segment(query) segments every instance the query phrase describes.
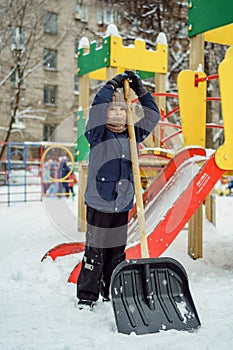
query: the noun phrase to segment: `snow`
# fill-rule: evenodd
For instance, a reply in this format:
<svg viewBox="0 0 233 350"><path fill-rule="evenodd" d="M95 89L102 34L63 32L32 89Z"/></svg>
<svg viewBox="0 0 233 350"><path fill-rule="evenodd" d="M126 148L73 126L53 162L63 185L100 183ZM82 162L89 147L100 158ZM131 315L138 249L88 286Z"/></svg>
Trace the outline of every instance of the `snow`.
<svg viewBox="0 0 233 350"><path fill-rule="evenodd" d="M84 48L89 48L90 46L89 41L87 37L82 37L79 43L79 48L78 46L79 49Z"/></svg>
<svg viewBox="0 0 233 350"><path fill-rule="evenodd" d="M167 45L167 41L166 34L162 32L161 31L158 35L157 39L156 40L156 44L160 43L161 44Z"/></svg>
<svg viewBox="0 0 233 350"><path fill-rule="evenodd" d="M119 36L119 32L117 26L113 24L109 24L111 25L108 25L106 33L106 36L112 36L110 35L115 36Z"/></svg>
<svg viewBox="0 0 233 350"><path fill-rule="evenodd" d="M203 227L203 258L194 261L187 255L187 229L183 230L164 254L178 260L184 267L188 274L191 293L202 324L201 328L190 333L173 330L138 336L134 334L124 335L117 332L113 311L111 303L104 303L99 300L94 311L81 311L74 307L75 303L76 285L67 283L68 275L82 255L72 255L59 258L53 262L49 257L41 262L42 256L51 248L58 244L69 242L69 233L59 229L49 211L46 208L46 203L39 202L25 203L15 203L10 206L2 205L0 210L1 236L0 254L1 258L0 277L1 302L0 307L0 350L82 350L111 348L111 350L121 349L148 350L197 350L216 349L221 350L230 349L233 339L232 329L233 319L233 309L232 305L233 295L233 241L231 223L231 215L233 207L233 197L216 197L216 227L204 218ZM72 220L77 204L77 196L74 201L70 199L50 199L59 202L64 200L70 208ZM63 219L64 223L70 220L67 213Z"/></svg>

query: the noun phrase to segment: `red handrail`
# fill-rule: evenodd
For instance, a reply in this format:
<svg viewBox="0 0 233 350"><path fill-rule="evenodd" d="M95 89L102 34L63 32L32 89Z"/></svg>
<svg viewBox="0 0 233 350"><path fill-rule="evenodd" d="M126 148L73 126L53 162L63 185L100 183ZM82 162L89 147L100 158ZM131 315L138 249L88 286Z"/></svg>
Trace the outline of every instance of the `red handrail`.
<svg viewBox="0 0 233 350"><path fill-rule="evenodd" d="M195 74L194 79L194 86L197 87L199 82L202 82L211 80L218 79L219 77L219 75L217 74L212 75L204 77L198 78L198 74Z"/></svg>

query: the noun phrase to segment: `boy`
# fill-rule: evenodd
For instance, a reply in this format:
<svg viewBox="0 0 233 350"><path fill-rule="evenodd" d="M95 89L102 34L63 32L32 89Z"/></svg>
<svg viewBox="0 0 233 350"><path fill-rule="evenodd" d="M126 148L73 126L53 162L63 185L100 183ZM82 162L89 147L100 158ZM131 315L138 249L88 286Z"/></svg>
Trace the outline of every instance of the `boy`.
<svg viewBox="0 0 233 350"><path fill-rule="evenodd" d="M133 177L127 126L126 106L123 95L115 90L123 88L124 80L128 78L131 87L137 95L143 109L144 115L135 125L135 133L137 144L145 139L152 131L160 119L159 110L150 93L144 88L138 75L131 71L125 71L107 82L96 95L90 110L85 136L90 144L90 151L87 184L85 195L85 203L87 207L87 218L86 247L77 284L78 307L81 309L86 307L92 309L101 292L104 302L109 300L109 289L112 272L119 263L125 259L125 249L127 238L128 212L133 207L134 192Z"/></svg>

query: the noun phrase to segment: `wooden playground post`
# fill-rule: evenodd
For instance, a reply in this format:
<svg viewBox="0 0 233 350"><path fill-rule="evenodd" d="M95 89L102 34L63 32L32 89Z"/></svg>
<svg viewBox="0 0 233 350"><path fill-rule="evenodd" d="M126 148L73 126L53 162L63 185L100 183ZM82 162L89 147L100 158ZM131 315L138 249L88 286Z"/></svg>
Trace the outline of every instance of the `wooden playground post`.
<svg viewBox="0 0 233 350"><path fill-rule="evenodd" d="M86 188L87 180L87 174L88 166L86 162L80 162L79 167L79 177L78 196L78 227L79 231L84 232L86 229L86 207L84 203L84 193Z"/></svg>
<svg viewBox="0 0 233 350"><path fill-rule="evenodd" d="M79 162L79 175L78 198L78 230L82 232L86 231L86 208L84 202L84 195L86 187L87 179L87 162ZM88 117L89 105L89 74L85 74L79 77L79 105L83 110L85 119ZM85 53L89 53L89 41L84 38L80 40L80 47L83 47Z"/></svg>
<svg viewBox="0 0 233 350"><path fill-rule="evenodd" d="M166 91L166 78L167 74L165 73L155 73L155 92L160 92L165 93ZM152 134L153 140L153 147L160 147L161 145L160 143L161 139L160 130L158 126L153 132ZM156 96L155 98L155 102L156 102L160 110L163 110L165 114L166 112L166 96ZM160 33L157 39L157 41L166 45L166 49L163 50L168 50L167 40L165 35L164 33Z"/></svg>
<svg viewBox="0 0 233 350"><path fill-rule="evenodd" d="M202 205L201 204L189 221L188 226L188 253L192 259L202 258L203 254L202 244L203 242L202 235L203 231L203 227L202 222L203 218L202 209ZM189 68L192 70L196 70L201 63L204 72L204 34L200 34L190 38L190 57Z"/></svg>
<svg viewBox="0 0 233 350"><path fill-rule="evenodd" d="M205 200L205 212L207 220L212 223L215 224L215 200L214 191L212 190L207 196Z"/></svg>
<svg viewBox="0 0 233 350"><path fill-rule="evenodd" d="M107 67L106 70L106 80L110 80L111 79L116 75L117 75L117 68L113 67L109 66L111 67Z"/></svg>
<svg viewBox="0 0 233 350"><path fill-rule="evenodd" d="M166 74L160 73L156 73L155 76L155 92L166 92ZM152 134L153 140L153 147L161 147L160 140L161 142L161 139L160 130L158 126L153 132ZM166 97L164 96L157 96L156 95L155 100L161 112L162 109L166 114Z"/></svg>

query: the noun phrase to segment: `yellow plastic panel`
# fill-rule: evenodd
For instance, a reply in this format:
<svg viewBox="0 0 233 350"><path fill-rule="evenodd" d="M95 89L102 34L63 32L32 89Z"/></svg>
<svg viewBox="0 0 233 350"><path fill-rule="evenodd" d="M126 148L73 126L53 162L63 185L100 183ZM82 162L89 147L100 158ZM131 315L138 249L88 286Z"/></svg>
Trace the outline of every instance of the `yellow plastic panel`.
<svg viewBox="0 0 233 350"><path fill-rule="evenodd" d="M203 72L197 72L190 70L185 70L180 72L178 76L178 88L180 111L181 122L182 128L182 132L185 146L192 145L197 145L205 148L206 142L206 81L202 82L199 82L197 88L194 83L196 74L199 78L206 77L206 74Z"/></svg>
<svg viewBox="0 0 233 350"><path fill-rule="evenodd" d="M111 36L110 49L110 65L113 67L122 67L129 68L133 70L142 70L148 72L167 73L168 65L168 48L166 44L156 44L156 51L146 49L145 41L136 39L133 47L127 47L122 45L122 37Z"/></svg>
<svg viewBox="0 0 233 350"><path fill-rule="evenodd" d="M224 126L224 133L225 137L223 145L219 147L216 153L216 162L218 166L222 169L229 170L233 170L233 99L232 92L233 70L233 45L227 51L224 59L219 66L220 96L221 94L222 107L222 111Z"/></svg>
<svg viewBox="0 0 233 350"><path fill-rule="evenodd" d="M233 23L225 26L224 26L208 31L204 33L204 40L210 42L216 43L224 45L233 45Z"/></svg>
<svg viewBox="0 0 233 350"><path fill-rule="evenodd" d="M106 74L107 68L104 68L97 70L90 73L89 72L89 77L92 79L100 80L104 81L108 78L106 78ZM125 69L120 67L117 70L117 74L119 74L123 72L124 72Z"/></svg>
<svg viewBox="0 0 233 350"><path fill-rule="evenodd" d="M92 79L100 80L104 80L102 81L106 80L106 68L102 68L102 69L97 70L90 73L89 72L89 77Z"/></svg>

